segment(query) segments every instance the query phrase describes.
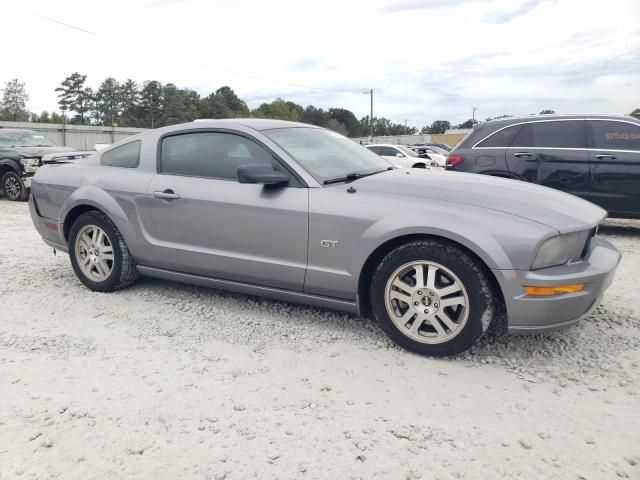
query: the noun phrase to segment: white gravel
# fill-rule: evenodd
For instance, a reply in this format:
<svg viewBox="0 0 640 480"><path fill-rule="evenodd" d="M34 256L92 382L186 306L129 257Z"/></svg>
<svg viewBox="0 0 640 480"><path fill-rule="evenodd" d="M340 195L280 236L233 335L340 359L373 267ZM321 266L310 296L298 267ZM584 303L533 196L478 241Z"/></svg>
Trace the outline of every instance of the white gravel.
<svg viewBox="0 0 640 480"><path fill-rule="evenodd" d="M0 201L0 479L31 478L245 479L249 478L536 479L583 479L640 478L640 221L610 221L602 230L625 255L615 281L595 314L573 329L537 337L508 337L498 328L476 348L460 357L442 360L419 357L395 347L372 321L334 312L143 278L130 289L107 295L89 292L75 277L65 254L54 256L31 225L27 205Z"/></svg>

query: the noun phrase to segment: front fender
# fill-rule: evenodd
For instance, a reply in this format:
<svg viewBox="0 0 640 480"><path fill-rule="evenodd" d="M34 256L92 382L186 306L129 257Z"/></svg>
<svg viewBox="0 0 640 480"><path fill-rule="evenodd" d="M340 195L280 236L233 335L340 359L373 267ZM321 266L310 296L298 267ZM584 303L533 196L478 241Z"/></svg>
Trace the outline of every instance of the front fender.
<svg viewBox="0 0 640 480"><path fill-rule="evenodd" d="M552 232L549 227L516 216L482 208L469 206L463 207L440 204L436 214L422 210L412 210L386 216L371 225L362 235L360 246L349 271L359 272L372 253L382 245L397 238L409 235L428 235L442 237L464 246L480 258L488 268L508 270L528 268L533 259L539 240Z"/></svg>

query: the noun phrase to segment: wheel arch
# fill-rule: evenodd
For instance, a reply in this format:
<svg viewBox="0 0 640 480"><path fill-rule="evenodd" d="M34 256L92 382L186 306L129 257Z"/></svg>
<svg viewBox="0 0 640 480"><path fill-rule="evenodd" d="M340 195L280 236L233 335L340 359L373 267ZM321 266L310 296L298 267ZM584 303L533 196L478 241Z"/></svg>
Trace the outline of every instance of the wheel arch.
<svg viewBox="0 0 640 480"><path fill-rule="evenodd" d="M72 224L79 216L88 211L95 210L107 216L115 225L121 233L127 244L131 234L131 229L130 222L123 209L116 200L105 191L94 186L84 186L73 192L63 205L60 216L60 221L63 225L63 230L64 240L68 242L68 235Z"/></svg>
<svg viewBox="0 0 640 480"><path fill-rule="evenodd" d="M107 216L107 214L98 208L92 205L86 204L79 204L71 209L67 214L64 219L63 226L63 231L64 239L68 242L69 237L69 233L73 224L81 215L90 211L96 211L101 213Z"/></svg>
<svg viewBox="0 0 640 480"><path fill-rule="evenodd" d="M491 268L484 259L473 250L467 246L455 240L441 235L422 233L412 233L398 236L387 240L370 253L363 265L358 280L358 307L361 314L367 316L371 314L370 286L373 275L377 267L385 256L390 252L396 248L407 243L418 240L437 240L451 244L462 250L477 262L486 272L499 299L504 303L504 295L501 287Z"/></svg>

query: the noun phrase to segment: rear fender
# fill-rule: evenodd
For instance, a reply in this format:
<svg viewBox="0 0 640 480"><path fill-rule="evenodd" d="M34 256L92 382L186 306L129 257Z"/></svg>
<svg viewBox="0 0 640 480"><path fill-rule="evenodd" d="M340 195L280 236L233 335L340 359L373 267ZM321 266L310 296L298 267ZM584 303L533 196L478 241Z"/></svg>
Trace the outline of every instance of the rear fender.
<svg viewBox="0 0 640 480"><path fill-rule="evenodd" d="M61 210L59 223L63 225L70 212L75 208L79 206L90 206L105 213L114 223L122 235L127 245L133 245L131 241L135 236L132 226L132 221L129 219L121 205L110 195L105 191L93 185L86 185L75 190L67 199L64 203Z"/></svg>

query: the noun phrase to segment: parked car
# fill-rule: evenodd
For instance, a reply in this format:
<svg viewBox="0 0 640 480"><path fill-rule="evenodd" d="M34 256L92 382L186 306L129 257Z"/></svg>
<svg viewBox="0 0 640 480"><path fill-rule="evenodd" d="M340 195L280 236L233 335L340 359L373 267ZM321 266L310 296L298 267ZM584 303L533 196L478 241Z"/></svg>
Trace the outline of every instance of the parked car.
<svg viewBox="0 0 640 480"><path fill-rule="evenodd" d="M399 167L404 168L425 168L438 166L438 161L433 159L429 154L419 154L407 147L401 145L383 144L365 145L365 148L379 155Z"/></svg>
<svg viewBox="0 0 640 480"><path fill-rule="evenodd" d="M527 181L564 191L588 200L606 209L611 217L640 218L640 120L626 116L596 115L546 115L493 121L475 125L473 131L449 154L446 168L457 171L478 173Z"/></svg>
<svg viewBox="0 0 640 480"><path fill-rule="evenodd" d="M442 143L423 143L417 145L422 146L436 147L447 152L451 151L453 149L450 145Z"/></svg>
<svg viewBox="0 0 640 480"><path fill-rule="evenodd" d="M28 199L32 177L41 164L42 156L48 154L69 151L73 149L62 147L58 147L44 136L32 130L16 129L0 129L0 193L4 193L8 200L15 201L24 201Z"/></svg>
<svg viewBox="0 0 640 480"><path fill-rule="evenodd" d="M448 155L448 152L438 147L414 145L408 147L420 156L427 156L436 162L436 166L443 168L446 166L446 159Z"/></svg>
<svg viewBox="0 0 640 480"><path fill-rule="evenodd" d="M537 333L574 324L594 309L612 280L620 255L611 243L594 233L607 212L582 199L536 185L485 176L399 168L333 131L298 123L264 119L233 119L181 124L145 132L114 144L81 161L42 166L32 181L30 211L36 229L47 244L70 255L71 264L80 281L93 291L106 292L129 286L139 274L374 316L393 340L409 350L436 356L458 353L473 345L494 319L506 312L510 332Z"/></svg>

